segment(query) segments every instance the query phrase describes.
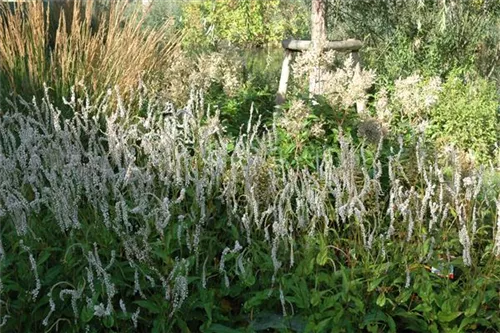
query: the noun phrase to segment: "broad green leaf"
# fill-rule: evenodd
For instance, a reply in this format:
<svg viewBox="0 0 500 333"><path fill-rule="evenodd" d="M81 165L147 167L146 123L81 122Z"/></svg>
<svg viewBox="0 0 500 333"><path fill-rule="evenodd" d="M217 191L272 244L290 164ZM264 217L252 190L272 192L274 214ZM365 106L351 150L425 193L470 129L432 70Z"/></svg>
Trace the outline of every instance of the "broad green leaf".
<svg viewBox="0 0 500 333"><path fill-rule="evenodd" d="M81 320L85 323L87 323L91 321L94 316L94 311L93 309L88 307L89 306L86 306L82 308L80 316Z"/></svg>
<svg viewBox="0 0 500 333"><path fill-rule="evenodd" d="M369 313L364 316L362 326L364 327L368 327L371 325L381 324L382 323L388 326L390 332L395 332L396 330L396 324L392 317L387 315L383 312L378 310L379 311Z"/></svg>
<svg viewBox="0 0 500 333"><path fill-rule="evenodd" d="M380 293L378 297L377 298L376 303L379 307L383 307L385 304L386 300L385 293Z"/></svg>
<svg viewBox="0 0 500 333"><path fill-rule="evenodd" d="M327 263L328 259L328 251L326 247L322 247L316 258L316 261L318 265L323 266Z"/></svg>
<svg viewBox="0 0 500 333"><path fill-rule="evenodd" d="M331 328L330 327L332 321L332 318L328 318L323 320L317 324L314 331L317 332L323 332L327 331L327 328Z"/></svg>
<svg viewBox="0 0 500 333"><path fill-rule="evenodd" d="M442 322L446 322L444 323L450 322L454 320L459 317L462 313L463 312L456 311L452 312L448 312L440 311L437 316L437 318Z"/></svg>
<svg viewBox="0 0 500 333"><path fill-rule="evenodd" d="M269 299L269 290L263 290L265 291L260 291L258 292L244 303L244 309L247 311L251 310L251 309L259 306L264 302Z"/></svg>
<svg viewBox="0 0 500 333"><path fill-rule="evenodd" d="M385 277L380 277L374 280L370 281L368 288L368 292L371 292L375 290L380 284L384 278Z"/></svg>
<svg viewBox="0 0 500 333"><path fill-rule="evenodd" d="M274 313L266 312L258 314L251 324L251 328L257 331L263 331L271 329L284 329L288 326L285 325L284 316Z"/></svg>
<svg viewBox="0 0 500 333"><path fill-rule="evenodd" d="M43 251L41 255L38 259L37 263L40 267L44 263L50 258L51 254L50 249L47 249Z"/></svg>
<svg viewBox="0 0 500 333"><path fill-rule="evenodd" d="M305 309L310 307L310 293L309 288L307 284L304 280L300 280L297 285L292 286L292 289L294 293L294 295L289 298L288 299L293 302L296 306L300 308Z"/></svg>
<svg viewBox="0 0 500 333"><path fill-rule="evenodd" d="M243 331L238 330L225 326L221 324L213 324L208 328L206 332L209 333L240 333Z"/></svg>
<svg viewBox="0 0 500 333"><path fill-rule="evenodd" d="M466 310L465 310L464 314L466 317L470 317L474 315L477 311L477 310L482 303L483 300L481 296L480 298L479 295L476 295L476 296Z"/></svg>
<svg viewBox="0 0 500 333"><path fill-rule="evenodd" d="M397 311L396 316L399 323L404 323L404 327L408 330L413 332L428 332L428 325L425 320L421 319L417 313L411 312L401 309Z"/></svg>
<svg viewBox="0 0 500 333"><path fill-rule="evenodd" d="M471 317L467 318L465 318L461 321L459 329L459 331L462 331L468 329L476 330L477 329L479 325L483 326L486 328L491 328L493 324L489 321L483 318Z"/></svg>
<svg viewBox="0 0 500 333"><path fill-rule="evenodd" d="M340 294L337 294L332 296L326 297L324 297L320 307L321 311L325 311L334 308L338 309L340 312L341 307L339 302Z"/></svg>
<svg viewBox="0 0 500 333"><path fill-rule="evenodd" d="M132 303L134 303L145 309L146 309L150 312L155 314L159 314L161 312L159 307L154 303L147 300L137 300Z"/></svg>
<svg viewBox="0 0 500 333"><path fill-rule="evenodd" d="M422 303L418 305L414 308L414 311L420 312L424 314L429 313L433 311L433 309L429 304L425 303Z"/></svg>
<svg viewBox="0 0 500 333"><path fill-rule="evenodd" d="M107 328L109 328L113 327L114 323L114 317L111 315L107 315L109 316L105 316L102 321L103 321L104 326Z"/></svg>
<svg viewBox="0 0 500 333"><path fill-rule="evenodd" d="M311 294L311 300L310 298L311 305L316 306L321 303L322 293L319 292L314 290Z"/></svg>
<svg viewBox="0 0 500 333"><path fill-rule="evenodd" d="M250 287L254 285L256 281L255 275L251 272L249 272L244 276L243 281L243 283L248 287Z"/></svg>
<svg viewBox="0 0 500 333"><path fill-rule="evenodd" d="M175 323L181 328L181 332L186 333L190 333L189 327L188 327L186 322L182 319L177 316L176 317Z"/></svg>
<svg viewBox="0 0 500 333"><path fill-rule="evenodd" d="M409 300L412 294L412 291L408 289L406 289L396 297L396 302L400 304L405 303Z"/></svg>

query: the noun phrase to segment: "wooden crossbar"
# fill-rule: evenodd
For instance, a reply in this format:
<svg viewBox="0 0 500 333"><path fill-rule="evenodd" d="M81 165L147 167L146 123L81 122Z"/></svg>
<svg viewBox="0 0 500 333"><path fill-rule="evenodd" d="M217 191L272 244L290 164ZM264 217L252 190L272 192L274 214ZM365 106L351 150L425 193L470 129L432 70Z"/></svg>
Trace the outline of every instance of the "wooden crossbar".
<svg viewBox="0 0 500 333"><path fill-rule="evenodd" d="M300 40L289 39L281 41L285 52L284 60L283 60L279 86L275 101L278 106L285 102L290 71L290 64L293 57L293 53L305 51L312 47L312 41L308 40ZM332 50L342 52L351 52L355 63L359 63L359 57L358 52L362 47L363 45L361 41L354 39L349 39L342 41L327 41L322 47L323 50ZM358 109L363 108L360 105Z"/></svg>
<svg viewBox="0 0 500 333"><path fill-rule="evenodd" d="M349 39L342 41L329 41L325 43L322 47L323 50L348 51L354 52L359 50L363 45L361 41L353 39ZM310 49L312 45L312 41L308 40L298 40L289 39L281 41L283 48L288 50L295 51L304 51Z"/></svg>

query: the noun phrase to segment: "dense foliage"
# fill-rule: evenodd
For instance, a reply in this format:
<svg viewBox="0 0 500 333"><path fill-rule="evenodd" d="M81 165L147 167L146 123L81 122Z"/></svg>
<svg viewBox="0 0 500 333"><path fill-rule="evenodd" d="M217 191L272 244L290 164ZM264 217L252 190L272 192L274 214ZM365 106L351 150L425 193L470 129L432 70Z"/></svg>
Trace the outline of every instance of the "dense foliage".
<svg viewBox="0 0 500 333"><path fill-rule="evenodd" d="M239 45L252 46L263 46L269 43L281 42L284 36L299 36L306 33L308 18L307 13L298 1L262 0L222 0L218 1L204 1L188 3L184 8L181 18L186 35L184 41L194 48L205 48L223 42Z"/></svg>
<svg viewBox="0 0 500 333"><path fill-rule="evenodd" d="M498 140L498 114L500 110L496 87L486 80L479 78L461 77L454 74L450 76L444 85L439 103L432 111L430 117L432 121L429 131L431 135L441 142L455 143L464 150L469 149L477 154L477 159L483 162L488 160Z"/></svg>

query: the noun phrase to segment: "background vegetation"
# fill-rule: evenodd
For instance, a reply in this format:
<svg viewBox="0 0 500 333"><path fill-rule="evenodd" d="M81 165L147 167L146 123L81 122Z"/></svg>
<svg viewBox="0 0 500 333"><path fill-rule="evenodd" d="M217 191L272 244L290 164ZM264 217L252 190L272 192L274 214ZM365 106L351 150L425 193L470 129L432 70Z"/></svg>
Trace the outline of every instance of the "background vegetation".
<svg viewBox="0 0 500 333"><path fill-rule="evenodd" d="M282 57L281 38L309 38L310 1L237 0L155 1L148 9L135 2L92 1L49 4L42 2L0 4L0 332L495 332L500 330L498 278L500 271L499 111L500 7L496 1L346 1L328 0L329 39L357 38L363 40L362 67L355 67L348 55L328 52L318 56L308 51L295 56L287 103L277 108L274 103ZM317 63L323 64L324 95L309 97L307 74Z"/></svg>

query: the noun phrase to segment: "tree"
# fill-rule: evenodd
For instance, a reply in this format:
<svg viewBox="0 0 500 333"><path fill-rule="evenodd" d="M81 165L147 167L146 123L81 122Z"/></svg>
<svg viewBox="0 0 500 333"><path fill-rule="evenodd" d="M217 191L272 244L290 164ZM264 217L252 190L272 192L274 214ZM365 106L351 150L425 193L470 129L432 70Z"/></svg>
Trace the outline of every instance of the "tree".
<svg viewBox="0 0 500 333"><path fill-rule="evenodd" d="M301 36L307 33L308 28L306 11L303 11L299 2L288 0L204 0L186 2L182 10L182 20L184 24L184 43L192 45L198 49L208 46L215 45L222 42L244 47L260 47L268 44L281 42L284 37Z"/></svg>

